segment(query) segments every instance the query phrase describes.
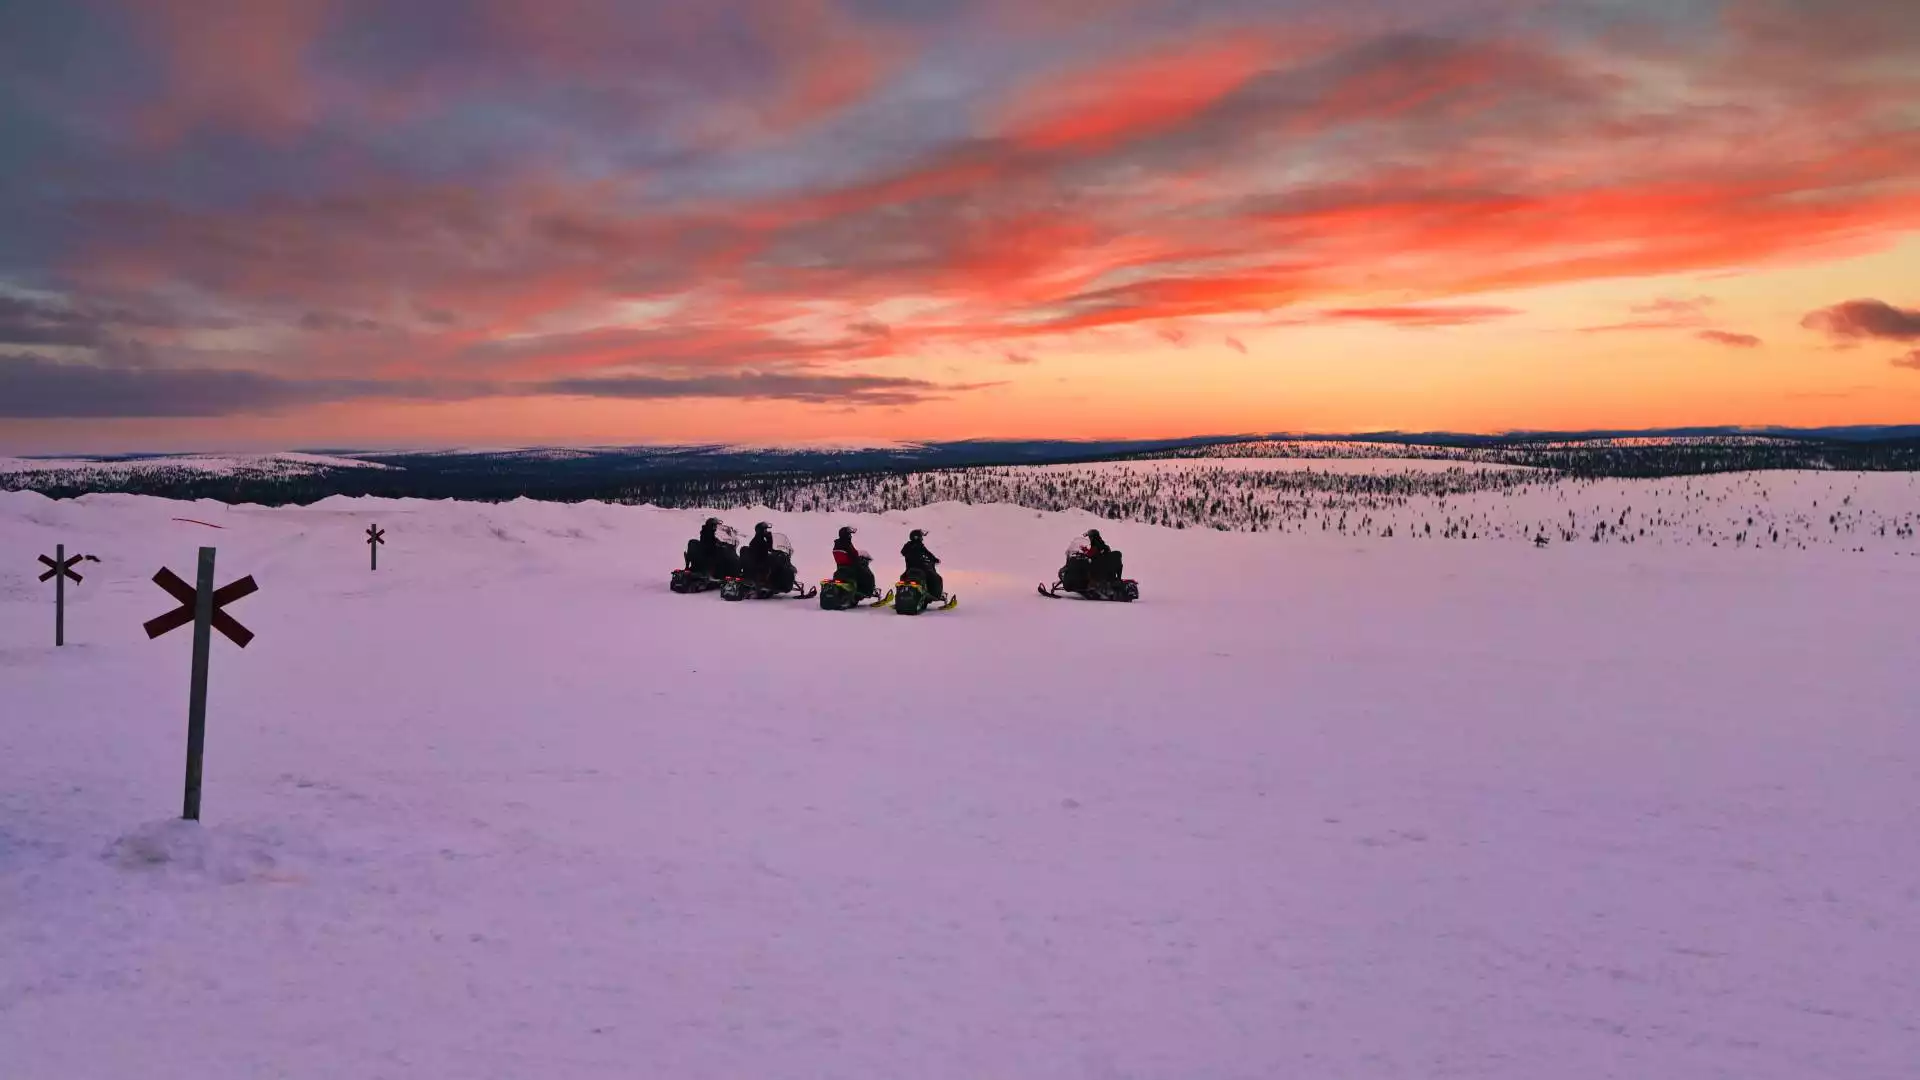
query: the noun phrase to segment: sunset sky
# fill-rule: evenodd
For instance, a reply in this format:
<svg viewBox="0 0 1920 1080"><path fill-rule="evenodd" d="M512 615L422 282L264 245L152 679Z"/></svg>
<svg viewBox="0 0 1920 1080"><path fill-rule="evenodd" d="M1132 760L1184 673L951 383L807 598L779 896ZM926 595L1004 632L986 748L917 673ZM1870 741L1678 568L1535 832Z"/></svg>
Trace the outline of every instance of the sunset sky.
<svg viewBox="0 0 1920 1080"><path fill-rule="evenodd" d="M0 452L878 438L1147 437L1254 431L1438 430L1920 422L1920 4L1878 0L697 0L68 0L0 4Z"/></svg>

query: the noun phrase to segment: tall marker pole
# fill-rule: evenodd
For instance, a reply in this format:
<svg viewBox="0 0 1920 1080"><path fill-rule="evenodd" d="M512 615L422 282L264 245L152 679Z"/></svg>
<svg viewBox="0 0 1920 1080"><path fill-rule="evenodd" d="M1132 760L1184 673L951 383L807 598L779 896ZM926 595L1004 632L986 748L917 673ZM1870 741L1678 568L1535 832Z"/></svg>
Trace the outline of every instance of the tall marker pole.
<svg viewBox="0 0 1920 1080"><path fill-rule="evenodd" d="M213 607L215 548L200 547L195 599L186 773L182 817L189 820L199 820L200 808L211 627Z"/></svg>
<svg viewBox="0 0 1920 1080"><path fill-rule="evenodd" d="M188 747L182 817L188 820L199 820L211 630L218 630L243 649L255 635L224 610L225 605L259 590L250 574L220 589L214 589L215 548L200 547L196 587L190 587L165 566L152 579L181 606L142 624L150 640L190 623L194 626L189 708Z"/></svg>
<svg viewBox="0 0 1920 1080"><path fill-rule="evenodd" d="M55 573L56 593L56 647L64 646L64 582L67 575L63 573ZM58 564L65 566L64 544L57 544L55 557Z"/></svg>

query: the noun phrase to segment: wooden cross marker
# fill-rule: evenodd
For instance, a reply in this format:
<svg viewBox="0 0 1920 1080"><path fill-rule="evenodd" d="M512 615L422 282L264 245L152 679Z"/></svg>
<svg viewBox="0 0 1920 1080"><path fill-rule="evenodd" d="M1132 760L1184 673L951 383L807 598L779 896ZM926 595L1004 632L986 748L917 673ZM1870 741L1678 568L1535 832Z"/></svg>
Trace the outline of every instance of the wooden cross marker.
<svg viewBox="0 0 1920 1080"><path fill-rule="evenodd" d="M188 749L182 818L198 821L200 814L202 766L205 729L205 713L211 631L216 628L242 649L254 638L253 633L222 610L225 605L258 591L258 586L250 575L215 590L214 586L215 548L200 547L196 587L190 587L165 566L154 576L155 583L181 603L181 607L146 622L143 627L151 640L191 622L194 627L189 710Z"/></svg>
<svg viewBox="0 0 1920 1080"><path fill-rule="evenodd" d="M56 586L56 622L55 635L57 647L64 645L64 604L65 582L70 579L77 584L83 580L82 576L72 570L73 565L89 557L77 555L69 559L64 555L64 545L56 545L56 554L51 559L44 555L38 556L38 561L50 568L38 577L41 582L53 580Z"/></svg>
<svg viewBox="0 0 1920 1080"><path fill-rule="evenodd" d="M371 558L371 569L377 571L377 556L378 546L384 544L385 531L380 529L375 525L370 525L367 532Z"/></svg>

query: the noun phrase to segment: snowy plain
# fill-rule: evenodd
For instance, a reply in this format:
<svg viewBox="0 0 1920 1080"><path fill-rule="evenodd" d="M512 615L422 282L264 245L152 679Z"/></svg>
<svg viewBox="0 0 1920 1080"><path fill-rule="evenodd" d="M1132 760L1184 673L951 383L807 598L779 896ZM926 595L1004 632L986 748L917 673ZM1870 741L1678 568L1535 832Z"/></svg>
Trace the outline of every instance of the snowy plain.
<svg viewBox="0 0 1920 1080"><path fill-rule="evenodd" d="M666 576L704 512L618 506L349 500L273 509L107 495L64 501L0 491L0 1075L8 1079L285 1077L1548 1078L1909 1079L1920 1056L1920 680L1912 663L1920 568L1911 535L1856 534L1808 547L1697 544L1697 517L1798 519L1841 502L1864 521L1900 522L1917 510L1909 476L1772 475L1608 484L1654 534L1633 544L1179 530L992 505L939 505L876 516L724 512L738 526L766 516L798 545L803 581L821 577L834 528L851 521L887 581L908 527L927 527L960 607L919 617L669 594ZM149 579L162 564L190 578L198 545L216 545L221 583L251 573L262 588L230 611L260 636L244 652L215 636L203 823L179 823L189 631L148 642L139 625L173 604ZM1035 597L1069 538L1093 523L1122 551L1144 598L1130 607ZM52 648L52 587L34 579L56 542L100 558L68 592L67 647ZM1524 497L1585 508L1597 488L1550 485ZM388 530L378 573L367 570L367 524Z"/></svg>

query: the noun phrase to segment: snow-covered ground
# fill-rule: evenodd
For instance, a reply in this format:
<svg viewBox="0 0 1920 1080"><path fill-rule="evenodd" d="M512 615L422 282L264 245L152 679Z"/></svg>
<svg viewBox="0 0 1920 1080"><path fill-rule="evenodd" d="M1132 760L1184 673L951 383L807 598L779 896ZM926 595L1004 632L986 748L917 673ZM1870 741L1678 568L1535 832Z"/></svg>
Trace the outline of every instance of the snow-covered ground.
<svg viewBox="0 0 1920 1080"><path fill-rule="evenodd" d="M1228 533L1101 522L1145 594L1131 607L1035 597L1087 515L952 504L853 520L889 575L908 527L928 527L960 607L919 617L669 594L665 578L703 512L593 505L331 501L282 509L0 492L0 1075L7 1079L298 1077L1705 1078L1894 1080L1920 1062L1920 691L1912 661L1920 563L1896 538L1754 550L1681 544L1705 481L1655 481L1631 496L1661 544L1417 542L1333 533ZM190 632L146 641L139 624L173 605L149 579L163 564L190 578L199 544L217 545L221 583L251 573L262 589L229 610L260 636L244 652L215 637L203 824L178 824ZM1801 474L1724 480L1722 517L1785 495L1891 521L1916 509L1908 478ZM33 577L56 542L100 558L69 591L68 646L51 648L51 588ZM813 580L841 517L744 511L791 535ZM1599 488L1554 485L1537 497L1583 508ZM362 531L377 521L390 541L370 574Z"/></svg>

